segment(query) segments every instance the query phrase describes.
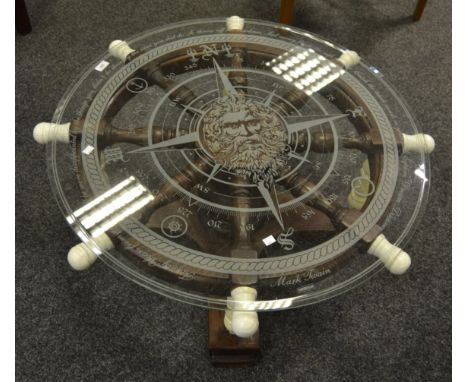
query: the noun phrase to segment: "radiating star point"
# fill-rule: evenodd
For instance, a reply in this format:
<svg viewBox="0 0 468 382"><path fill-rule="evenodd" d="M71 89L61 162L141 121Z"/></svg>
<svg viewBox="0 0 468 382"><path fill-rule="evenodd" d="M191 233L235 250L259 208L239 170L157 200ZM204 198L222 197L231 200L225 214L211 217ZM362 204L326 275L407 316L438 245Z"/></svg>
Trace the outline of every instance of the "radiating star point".
<svg viewBox="0 0 468 382"><path fill-rule="evenodd" d="M292 134L300 131L306 129L319 126L323 124L335 121L346 118L350 115L347 114L337 114L333 115L311 116L306 116L302 117L300 121L292 122L291 119L297 119L297 117L289 118L286 119L286 127L289 134Z"/></svg>
<svg viewBox="0 0 468 382"><path fill-rule="evenodd" d="M238 94L234 87L219 65L213 57L213 62L217 77L218 87L220 97L231 96L237 96Z"/></svg>
<svg viewBox="0 0 468 382"><path fill-rule="evenodd" d="M284 225L280 210L278 203L276 191L274 184L271 186L271 190L267 189L263 181L257 182L257 187L260 193L264 199L277 221L280 226L284 231Z"/></svg>
<svg viewBox="0 0 468 382"><path fill-rule="evenodd" d="M181 135L174 138L153 144L139 149L133 150L128 152L128 154L141 153L156 151L163 149L167 149L173 147L177 148L177 146L184 145L191 143L195 143L199 141L199 136L198 132L192 132L192 133Z"/></svg>

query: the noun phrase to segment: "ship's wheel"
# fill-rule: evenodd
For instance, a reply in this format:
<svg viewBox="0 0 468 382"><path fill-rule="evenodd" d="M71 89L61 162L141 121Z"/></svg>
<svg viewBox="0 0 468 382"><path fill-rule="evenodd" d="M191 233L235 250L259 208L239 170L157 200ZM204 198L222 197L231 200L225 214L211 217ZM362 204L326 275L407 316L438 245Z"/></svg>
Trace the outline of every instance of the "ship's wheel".
<svg viewBox="0 0 468 382"><path fill-rule="evenodd" d="M182 301L228 312L223 319L227 329L239 337L251 337L258 329L257 311L283 309L313 303L346 291L384 266L393 274L403 274L412 263L408 254L401 250L424 203L429 181L428 154L435 148L432 137L420 133L405 104L384 79L379 70L362 62L357 54L301 30L271 23L233 17L185 22L166 26L128 40L111 42L108 53L93 64L65 94L51 123L40 123L33 132L37 141L48 144L48 167L55 193L67 220L83 242L69 252L69 263L76 269L86 269L98 257L123 274L151 290Z"/></svg>

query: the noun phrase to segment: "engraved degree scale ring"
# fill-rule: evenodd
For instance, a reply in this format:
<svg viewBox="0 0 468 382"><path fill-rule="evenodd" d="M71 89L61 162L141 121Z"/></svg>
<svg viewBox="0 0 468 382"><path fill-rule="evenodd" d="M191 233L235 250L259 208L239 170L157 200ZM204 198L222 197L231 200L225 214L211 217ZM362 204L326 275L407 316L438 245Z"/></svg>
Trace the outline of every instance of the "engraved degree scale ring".
<svg viewBox="0 0 468 382"><path fill-rule="evenodd" d="M85 269L97 256L119 272L151 290L190 303L224 309L231 289L245 285L257 289L254 310L282 309L316 302L347 290L385 266L393 273L403 273L410 264L397 247L403 245L422 209L428 190L430 137L420 134L404 102L384 80L379 70L359 61L358 55L302 30L262 21L246 20L241 26L229 27L223 18L178 23L153 30L131 39L111 43L110 52L87 69L61 100L51 124L39 124L35 131L35 139L48 145L48 169L57 199L67 220L86 246L72 253L76 268Z"/></svg>

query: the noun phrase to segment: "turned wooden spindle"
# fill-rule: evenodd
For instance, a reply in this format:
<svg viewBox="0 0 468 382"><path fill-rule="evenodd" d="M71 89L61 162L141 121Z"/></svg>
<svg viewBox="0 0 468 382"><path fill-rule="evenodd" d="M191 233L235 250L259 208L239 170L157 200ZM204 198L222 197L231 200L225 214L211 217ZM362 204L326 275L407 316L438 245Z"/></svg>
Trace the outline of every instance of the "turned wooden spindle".
<svg viewBox="0 0 468 382"><path fill-rule="evenodd" d="M234 68L240 70L230 71L228 77L233 86L237 87L236 91L241 94L247 94L248 79L245 70L242 70L244 65L244 61L247 56L246 50L239 46L233 46L231 50L231 54L233 55L231 59L231 66ZM244 23L243 19L237 16L233 16L226 19L226 26L229 33L234 34L243 34Z"/></svg>
<svg viewBox="0 0 468 382"><path fill-rule="evenodd" d="M198 183L206 177L201 173L208 171L210 166L202 159L198 159L192 165L188 165L172 178L180 187L190 190ZM170 182L166 182L154 196L154 200L149 204L145 208L141 215L139 220L144 223L147 223L156 210L171 203L178 195L178 190ZM202 171L197 171L194 167L199 169Z"/></svg>
<svg viewBox="0 0 468 382"><path fill-rule="evenodd" d="M173 101L181 105L188 105L197 97L190 89L185 86L178 87L177 90L171 91L178 84L176 81L162 72L160 64L156 62L150 62L138 70L137 74L149 82L150 85L157 85L167 92L170 92L169 98ZM109 53L123 62L128 63L145 53L145 51L131 48L125 41L115 40L109 46Z"/></svg>
<svg viewBox="0 0 468 382"><path fill-rule="evenodd" d="M389 271L394 274L402 274L408 269L411 263L409 255L399 248L388 242L382 233L382 228L375 224L360 240L360 244L368 253L377 257L381 260ZM359 210L347 208L344 204L339 201L331 201L325 197L319 190L305 203L312 207L324 212L330 217L335 224L338 230L343 230L351 227L362 214ZM299 175L295 174L286 180L288 187L295 196L298 197L311 190L316 184Z"/></svg>

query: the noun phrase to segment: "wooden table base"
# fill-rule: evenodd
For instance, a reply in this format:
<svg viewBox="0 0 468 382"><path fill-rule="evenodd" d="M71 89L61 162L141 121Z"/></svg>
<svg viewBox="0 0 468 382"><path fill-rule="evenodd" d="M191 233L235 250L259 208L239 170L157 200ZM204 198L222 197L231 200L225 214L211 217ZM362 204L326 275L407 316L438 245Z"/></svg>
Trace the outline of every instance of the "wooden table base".
<svg viewBox="0 0 468 382"><path fill-rule="evenodd" d="M208 313L209 335L209 351L212 364L217 367L243 367L252 366L257 363L261 355L259 343L259 330L253 337L244 339L230 334L224 326L224 311L218 310L210 309Z"/></svg>

